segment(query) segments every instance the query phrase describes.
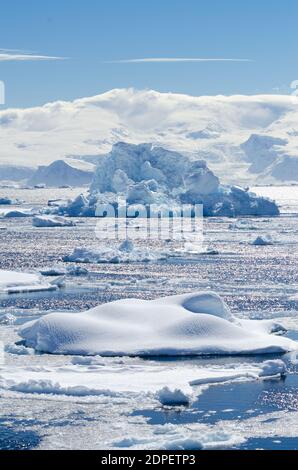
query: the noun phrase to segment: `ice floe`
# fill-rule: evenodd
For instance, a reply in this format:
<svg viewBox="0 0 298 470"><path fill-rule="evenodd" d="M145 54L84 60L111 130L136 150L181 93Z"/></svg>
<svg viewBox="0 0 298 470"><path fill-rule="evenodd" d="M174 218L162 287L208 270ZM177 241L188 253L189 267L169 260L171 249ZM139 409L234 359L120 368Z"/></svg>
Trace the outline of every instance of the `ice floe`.
<svg viewBox="0 0 298 470"><path fill-rule="evenodd" d="M57 289L57 285L45 282L43 278L35 273L25 273L21 272L0 270L0 293L5 293L9 294L23 292L29 292L42 291L53 290Z"/></svg>
<svg viewBox="0 0 298 470"><path fill-rule="evenodd" d="M82 247L78 247L74 249L73 253L64 257L63 260L67 262L88 263L120 263L143 262L157 261L167 259L168 255L165 251L149 249L150 248L135 247L133 243L128 241L125 241L114 247L112 246L102 245L100 249L94 249Z"/></svg>
<svg viewBox="0 0 298 470"><path fill-rule="evenodd" d="M41 216L37 216L33 217L32 221L32 225L35 227L64 227L75 226L76 224L73 220L65 218L65 217L58 216L54 216L40 215Z"/></svg>
<svg viewBox="0 0 298 470"><path fill-rule="evenodd" d="M143 437L137 436L133 436L112 442L112 447L116 449L125 448L139 450L149 449L170 450L203 450L230 449L244 443L246 439L242 436L234 433L229 433L222 430L207 431L203 432L202 428L198 429L193 425L182 425L167 424L156 426L151 435Z"/></svg>
<svg viewBox="0 0 298 470"><path fill-rule="evenodd" d="M243 320L236 318L218 295L209 291L167 297L149 301L137 299L124 299L101 305L82 313L52 313L25 325L20 329L20 334L28 346L40 351L59 354L93 355L98 354L110 356L123 355L162 355L251 354L280 353L297 349L297 343L287 338L271 334L278 331L276 324L272 325L269 321Z"/></svg>
<svg viewBox="0 0 298 470"><path fill-rule="evenodd" d="M18 367L14 370L8 365L0 366L0 389L29 394L48 395L63 395L71 397L105 396L112 397L121 396L132 397L144 394L163 405L171 406L184 405L188 404L210 386L221 383L263 380L270 378L278 379L285 375L285 364L280 360L271 360L256 364L236 364L222 367L216 366L199 366L190 364L181 366L174 364L158 365L148 361L138 364L122 363L109 364L102 361L91 361L87 357L72 360L72 365L66 365L58 367L30 366ZM13 354L26 354L23 347L8 345L6 352ZM33 350L29 347L27 354L33 354Z"/></svg>
<svg viewBox="0 0 298 470"><path fill-rule="evenodd" d="M35 213L33 209L12 209L14 210L9 210L2 213L1 215L5 218L17 218L32 217Z"/></svg>

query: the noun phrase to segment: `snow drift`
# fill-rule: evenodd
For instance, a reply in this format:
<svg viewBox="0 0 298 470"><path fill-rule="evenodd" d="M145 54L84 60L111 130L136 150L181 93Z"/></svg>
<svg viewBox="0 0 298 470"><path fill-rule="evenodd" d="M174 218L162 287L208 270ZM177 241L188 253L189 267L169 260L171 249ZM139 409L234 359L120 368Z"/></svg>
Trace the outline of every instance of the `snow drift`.
<svg viewBox="0 0 298 470"><path fill-rule="evenodd" d="M297 343L287 338L270 334L278 330L278 326L267 321L240 320L234 317L219 296L211 292L197 292L199 293L173 296L150 301L131 299L120 300L102 305L82 313L52 313L22 327L20 333L27 346L37 350L55 354L102 355L179 355L280 353L297 349Z"/></svg>

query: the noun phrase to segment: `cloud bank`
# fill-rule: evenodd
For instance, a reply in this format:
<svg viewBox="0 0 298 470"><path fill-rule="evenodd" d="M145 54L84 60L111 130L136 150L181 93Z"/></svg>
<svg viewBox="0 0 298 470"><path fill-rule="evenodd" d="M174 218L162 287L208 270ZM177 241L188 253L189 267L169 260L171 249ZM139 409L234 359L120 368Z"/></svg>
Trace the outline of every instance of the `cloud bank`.
<svg viewBox="0 0 298 470"><path fill-rule="evenodd" d="M251 60L244 58L245 59L239 58L240 59L234 58L189 58L185 57L171 58L166 57L162 58L141 58L125 59L110 61L107 63L121 63L125 64L134 63L177 63L206 62L251 62Z"/></svg>
<svg viewBox="0 0 298 470"><path fill-rule="evenodd" d="M7 49L0 49L0 62L15 61L34 61L55 60L60 60L64 58L62 57L42 55L41 55L29 52L17 50Z"/></svg>
<svg viewBox="0 0 298 470"><path fill-rule="evenodd" d="M240 146L253 135L261 136L260 140L252 137L252 155L263 155L268 146L263 136L285 139L286 144L269 151L271 158L273 150L283 162L285 156L298 158L298 116L297 97L289 95L223 96L193 96L170 93L161 93L150 90L116 89L100 95L75 100L71 102L57 101L37 107L24 109L7 109L0 112L0 166L12 164L33 166L44 165L67 156L77 157L84 155L89 157L109 152L113 144L119 141L134 143L149 142L169 149L187 153L207 161L208 165L223 182L246 185L256 181L256 174L247 171L250 164ZM298 173L291 169L293 175Z"/></svg>

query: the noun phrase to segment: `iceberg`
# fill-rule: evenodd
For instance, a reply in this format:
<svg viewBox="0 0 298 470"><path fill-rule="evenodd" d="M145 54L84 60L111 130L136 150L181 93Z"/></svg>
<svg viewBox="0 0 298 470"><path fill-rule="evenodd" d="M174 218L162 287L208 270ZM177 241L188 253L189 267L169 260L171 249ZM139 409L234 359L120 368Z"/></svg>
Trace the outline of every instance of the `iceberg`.
<svg viewBox="0 0 298 470"><path fill-rule="evenodd" d="M27 273L12 271L0 270L0 293L12 294L14 293L29 292L42 291L55 290L57 289L57 285L45 282L43 278L37 274L33 273Z"/></svg>
<svg viewBox="0 0 298 470"><path fill-rule="evenodd" d="M88 196L79 195L74 201L59 207L58 212L72 216L95 216L98 204L111 204L116 208L120 199L127 201L130 205L141 204L147 207L154 204L160 207L173 209L178 208L183 204L203 204L204 216L223 216L234 217L239 215L248 216L274 216L280 214L277 205L271 200L260 197L238 186L227 186L221 185L219 179L207 166L205 161L188 157L180 153L146 143L137 145L120 142L114 144L110 153L100 158Z"/></svg>
<svg viewBox="0 0 298 470"><path fill-rule="evenodd" d="M182 355L219 355L280 353L296 350L298 345L295 341L274 334L278 329L277 325L266 321L241 320L232 315L228 307L217 294L210 292L196 292L198 293L172 296L149 301L137 299L124 299L101 305L82 313L51 313L35 321L27 323L21 328L20 333L27 346L39 351L57 354L119 356ZM280 327L280 333L284 328Z"/></svg>

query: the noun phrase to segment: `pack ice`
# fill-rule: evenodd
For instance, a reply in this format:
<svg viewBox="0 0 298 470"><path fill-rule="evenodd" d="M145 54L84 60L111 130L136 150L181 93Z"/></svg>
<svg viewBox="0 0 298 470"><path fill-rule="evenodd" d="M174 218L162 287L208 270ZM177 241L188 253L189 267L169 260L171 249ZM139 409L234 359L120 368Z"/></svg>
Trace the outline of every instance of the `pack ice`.
<svg viewBox="0 0 298 470"><path fill-rule="evenodd" d="M149 301L136 299L124 299L101 305L83 313L51 313L22 327L19 333L27 345L39 351L58 354L97 355L113 356L118 355L160 355L253 354L280 353L297 349L297 343L287 338L270 333L283 332L284 328L271 321L241 320L232 315L228 307L217 294L210 292L196 292L198 293L172 296Z"/></svg>
<svg viewBox="0 0 298 470"><path fill-rule="evenodd" d="M179 207L183 204L203 204L205 216L227 216L248 215L255 216L264 215L271 216L278 215L279 211L275 203L268 199L259 197L237 186L229 186L221 185L219 179L207 166L205 161L189 157L180 153L148 144L135 145L121 142L117 142L113 147L110 153L100 159L87 197L80 195L73 201L65 206L58 209L60 213L72 216L95 216L97 204L104 204L108 203L116 205L120 196L131 205L142 204L147 206L155 204L159 207Z"/></svg>

